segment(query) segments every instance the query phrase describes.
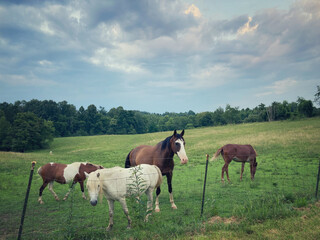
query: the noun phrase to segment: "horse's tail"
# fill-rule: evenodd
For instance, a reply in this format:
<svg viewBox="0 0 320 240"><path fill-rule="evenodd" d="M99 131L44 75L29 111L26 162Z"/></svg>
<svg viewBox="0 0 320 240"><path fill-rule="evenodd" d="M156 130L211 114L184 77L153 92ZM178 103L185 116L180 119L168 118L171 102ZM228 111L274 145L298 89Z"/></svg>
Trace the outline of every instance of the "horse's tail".
<svg viewBox="0 0 320 240"><path fill-rule="evenodd" d="M211 161L212 161L218 158L218 157L223 151L223 147L222 147L220 148L219 148L212 158Z"/></svg>
<svg viewBox="0 0 320 240"><path fill-rule="evenodd" d="M255 149L251 146L253 150L254 151L256 156L258 156L258 155Z"/></svg>
<svg viewBox="0 0 320 240"><path fill-rule="evenodd" d="M130 168L131 167L130 160L130 155L132 151L132 149L127 156L125 163L125 168Z"/></svg>
<svg viewBox="0 0 320 240"><path fill-rule="evenodd" d="M39 167L37 171L37 173L41 176L42 167Z"/></svg>
<svg viewBox="0 0 320 240"><path fill-rule="evenodd" d="M153 165L156 169L158 173L158 180L156 186L155 185L156 188L160 186L162 183L163 178L162 177L162 173L160 169L155 165Z"/></svg>

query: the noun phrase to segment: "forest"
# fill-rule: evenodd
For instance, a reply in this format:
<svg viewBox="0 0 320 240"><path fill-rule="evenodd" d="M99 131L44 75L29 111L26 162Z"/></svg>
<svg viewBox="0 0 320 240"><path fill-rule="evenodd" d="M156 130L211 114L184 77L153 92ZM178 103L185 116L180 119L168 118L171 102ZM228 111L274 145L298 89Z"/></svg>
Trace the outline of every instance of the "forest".
<svg viewBox="0 0 320 240"><path fill-rule="evenodd" d="M274 121L292 119L307 118L320 115L320 109L315 107L312 101L303 99L299 97L296 102L273 102L269 107L262 103L253 109L239 109L239 107L233 107L227 104L225 108L220 107L212 112L208 111L206 112L196 113L191 110L183 113L174 113L168 112L161 114L151 113L134 110L126 110L122 107L113 108L108 111L103 107L98 108L94 105L89 105L86 109L81 106L78 110L73 104L69 104L67 101L57 102L50 100L46 100L42 101L34 99L29 101L17 101L14 103L0 102L0 151L15 151L22 152L30 150L46 148L55 137L82 136L110 134L138 134L165 131L170 131L176 129L189 129L201 127L215 126L253 122L259 122ZM315 103L319 100L317 91Z"/></svg>

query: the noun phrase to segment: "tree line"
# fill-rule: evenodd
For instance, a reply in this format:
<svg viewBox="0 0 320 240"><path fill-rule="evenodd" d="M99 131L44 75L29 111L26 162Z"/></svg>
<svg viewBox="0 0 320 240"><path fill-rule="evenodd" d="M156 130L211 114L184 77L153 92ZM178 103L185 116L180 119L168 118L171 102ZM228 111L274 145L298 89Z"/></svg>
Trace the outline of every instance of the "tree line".
<svg viewBox="0 0 320 240"><path fill-rule="evenodd" d="M320 109L316 108L311 100L306 100L302 98L298 98L297 102L274 102L269 106L262 104L252 109L239 109L239 107L232 107L228 104L224 109L221 107L212 112L205 112L197 113L190 111L183 113L171 113L167 112L162 114L151 113L138 111L126 110L122 107L113 108L108 111L103 107L98 108L94 105L89 105L86 109L81 106L78 110L74 105L70 104L65 101L57 102L50 100L41 101L36 99L28 101L16 101L14 104L5 102L0 103L0 150L5 151L17 151L21 152L48 147L54 137L81 136L112 134L136 134L149 133L163 131L170 131L176 129L189 129L201 127L215 126L253 122L261 122L294 119L305 117L320 116Z"/></svg>

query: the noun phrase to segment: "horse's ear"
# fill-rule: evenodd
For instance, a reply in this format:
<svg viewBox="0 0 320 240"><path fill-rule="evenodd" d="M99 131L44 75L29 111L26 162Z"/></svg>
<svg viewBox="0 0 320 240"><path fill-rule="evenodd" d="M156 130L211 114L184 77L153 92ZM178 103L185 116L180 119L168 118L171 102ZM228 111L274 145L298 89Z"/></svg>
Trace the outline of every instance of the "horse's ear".
<svg viewBox="0 0 320 240"><path fill-rule="evenodd" d="M177 131L175 129L174 132L173 136L176 136L177 135Z"/></svg>
<svg viewBox="0 0 320 240"><path fill-rule="evenodd" d="M90 175L86 172L84 172L87 179L89 176Z"/></svg>
<svg viewBox="0 0 320 240"><path fill-rule="evenodd" d="M184 128L180 134L182 138L184 134Z"/></svg>
<svg viewBox="0 0 320 240"><path fill-rule="evenodd" d="M100 173L97 173L97 177L99 178L100 177Z"/></svg>

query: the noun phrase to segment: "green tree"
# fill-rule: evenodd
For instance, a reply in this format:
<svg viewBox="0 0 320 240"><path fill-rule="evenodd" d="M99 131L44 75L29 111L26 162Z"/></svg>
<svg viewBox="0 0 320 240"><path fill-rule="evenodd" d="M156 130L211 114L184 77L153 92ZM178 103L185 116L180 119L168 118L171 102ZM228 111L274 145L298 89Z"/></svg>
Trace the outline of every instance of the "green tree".
<svg viewBox="0 0 320 240"><path fill-rule="evenodd" d="M234 108L232 107L228 104L227 104L224 115L224 117L227 123L232 124L240 123L241 121L240 116L239 107Z"/></svg>
<svg viewBox="0 0 320 240"><path fill-rule="evenodd" d="M300 97L299 97L297 101L298 103L298 109L300 114L307 117L312 117L313 113L313 105L311 100L306 100Z"/></svg>
<svg viewBox="0 0 320 240"><path fill-rule="evenodd" d="M318 104L319 106L320 104L320 86L317 86L317 93L313 96L315 96L314 102Z"/></svg>
<svg viewBox="0 0 320 240"><path fill-rule="evenodd" d="M201 127L202 126L213 126L213 114L210 112L203 112L196 115L196 120L197 126Z"/></svg>
<svg viewBox="0 0 320 240"><path fill-rule="evenodd" d="M3 112L2 114L0 110L0 150L7 151L11 150L10 149L12 139L11 138L11 125L9 121L7 121Z"/></svg>
<svg viewBox="0 0 320 240"><path fill-rule="evenodd" d="M54 129L52 122L38 118L34 113L28 112L26 113L18 113L12 127L12 150L22 152L29 150L45 148L53 139L53 135Z"/></svg>
<svg viewBox="0 0 320 240"><path fill-rule="evenodd" d="M224 116L224 112L223 108L220 107L214 111L213 114L213 119L214 125L223 125L227 124L227 123Z"/></svg>

